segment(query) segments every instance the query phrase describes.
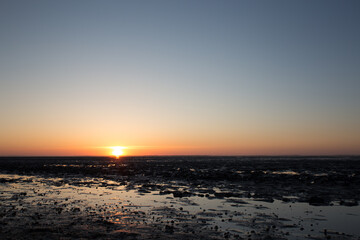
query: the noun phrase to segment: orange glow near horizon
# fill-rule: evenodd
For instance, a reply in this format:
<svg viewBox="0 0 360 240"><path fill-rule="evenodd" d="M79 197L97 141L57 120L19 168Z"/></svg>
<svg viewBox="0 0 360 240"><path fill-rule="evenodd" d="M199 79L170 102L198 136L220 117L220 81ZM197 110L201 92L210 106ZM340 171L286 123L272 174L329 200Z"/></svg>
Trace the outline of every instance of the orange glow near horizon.
<svg viewBox="0 0 360 240"><path fill-rule="evenodd" d="M124 155L124 153L123 149L125 149L125 147L119 146L114 146L109 148L113 149L112 150L111 154L117 158L118 159L119 157Z"/></svg>
<svg viewBox="0 0 360 240"><path fill-rule="evenodd" d="M54 132L36 131L32 129L17 135L11 135L11 132L6 132L0 138L0 156L109 156L113 157L132 156L177 155L343 155L359 155L359 141L357 133L346 138L335 132L324 135L318 134L310 138L311 133L307 132L298 133L297 129L290 133L293 135L289 137L287 133L265 132L268 135L263 136L263 132L256 131L246 132L245 129L242 133L232 135L228 132L197 132L197 136L193 133L177 132L167 135L159 129L156 133L147 131L143 134L134 131L132 136L124 130L119 138L110 134L110 130L99 133L95 132L95 126L84 129L73 129L71 133L54 128Z"/></svg>
<svg viewBox="0 0 360 240"><path fill-rule="evenodd" d="M248 138L246 143L241 139L236 143L229 141L225 141L222 143L212 142L206 145L196 143L188 144L163 144L159 143L155 145L150 145L140 144L142 145L114 146L108 145L99 146L100 144L89 146L92 144L62 144L56 145L57 142L51 143L36 144L35 141L24 144L19 147L19 142L12 144L6 143L0 146L0 156L111 156L115 158L120 158L123 156L143 156L166 155L342 155L357 155L359 153L356 147L357 142L349 142L348 146L339 146L337 141L320 141L316 144L311 144L314 142L305 143L298 139L284 143L283 139L273 139L271 143L265 139L261 142L254 138L251 142Z"/></svg>

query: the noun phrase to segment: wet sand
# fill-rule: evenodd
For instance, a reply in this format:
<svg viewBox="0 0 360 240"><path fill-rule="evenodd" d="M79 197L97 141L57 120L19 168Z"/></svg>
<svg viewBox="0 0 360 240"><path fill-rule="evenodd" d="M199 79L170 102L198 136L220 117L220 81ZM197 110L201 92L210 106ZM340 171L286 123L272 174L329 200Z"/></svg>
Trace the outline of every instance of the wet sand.
<svg viewBox="0 0 360 240"><path fill-rule="evenodd" d="M360 161L355 157L340 158L336 157L321 158L311 157L266 158L252 157L247 158L225 157L130 157L117 160L109 158L0 158L0 239L7 239L360 239L360 209L358 205L360 194Z"/></svg>

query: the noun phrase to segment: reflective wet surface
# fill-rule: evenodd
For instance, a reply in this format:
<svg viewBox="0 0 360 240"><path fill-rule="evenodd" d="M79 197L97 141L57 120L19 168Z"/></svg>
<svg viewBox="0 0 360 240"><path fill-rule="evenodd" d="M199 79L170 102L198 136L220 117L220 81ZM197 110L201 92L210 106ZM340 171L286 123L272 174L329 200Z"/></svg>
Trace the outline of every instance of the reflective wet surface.
<svg viewBox="0 0 360 240"><path fill-rule="evenodd" d="M252 168L256 170L240 169L234 165L233 172L239 175L253 172L259 175L268 175L260 182L258 176L249 180L229 180L227 176L220 180L206 179L205 168L187 165L188 171L182 172L184 176L189 172L194 174L184 178L171 177L166 179L165 171L171 164L173 169L179 168L179 163L153 162L154 173L162 173L149 175L143 173L149 170L145 168L137 170L135 166L128 167L127 174L115 174L111 171L119 166L129 166L135 162L103 160L97 159L99 164L89 161L87 165L77 162L70 163L44 161L37 166L48 167L66 168L70 165L82 171L43 172L41 167L37 170L28 162L33 171L26 174L17 168L15 173L5 169L0 176L0 239L80 239L236 239L359 239L360 235L360 210L357 197L358 186L345 186L342 194L343 179L333 183L333 191L325 182L323 190L318 184L305 181L305 186L299 184L295 186L293 177L298 177L313 171L309 181L319 178L327 178L334 173L324 168L322 173L314 170L318 162L311 169L290 167L292 163L284 162L288 169L255 168L267 166L262 162ZM338 169L334 174L347 174L356 180L358 176L357 168L346 169L344 163L335 163L336 167L343 164L343 169ZM231 167L219 167L216 162L209 171L228 171ZM280 189L278 176L285 177ZM308 183L307 190L297 192L293 190L305 188ZM102 177L97 176L101 169L105 169ZM86 167L97 171L88 173ZM349 194L348 188L353 188L353 195ZM266 181L270 176L274 176L273 181ZM146 166L139 163L138 168Z"/></svg>

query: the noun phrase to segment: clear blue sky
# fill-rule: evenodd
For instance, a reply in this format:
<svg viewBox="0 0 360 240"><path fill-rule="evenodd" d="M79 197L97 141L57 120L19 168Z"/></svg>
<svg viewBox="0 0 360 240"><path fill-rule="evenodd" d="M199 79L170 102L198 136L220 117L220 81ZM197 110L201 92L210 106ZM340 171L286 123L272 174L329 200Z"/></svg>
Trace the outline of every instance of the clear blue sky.
<svg viewBox="0 0 360 240"><path fill-rule="evenodd" d="M132 153L178 154L360 154L360 1L161 1L3 1L0 5L0 155L85 154L89 147L116 145L144 146L144 150Z"/></svg>

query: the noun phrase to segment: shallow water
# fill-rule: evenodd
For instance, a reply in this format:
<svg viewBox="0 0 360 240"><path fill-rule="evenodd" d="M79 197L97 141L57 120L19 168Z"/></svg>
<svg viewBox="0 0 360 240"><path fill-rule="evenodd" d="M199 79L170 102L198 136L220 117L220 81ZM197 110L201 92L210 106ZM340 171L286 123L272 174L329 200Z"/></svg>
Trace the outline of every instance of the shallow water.
<svg viewBox="0 0 360 240"><path fill-rule="evenodd" d="M275 239L322 239L331 237L331 239L360 239L360 231L358 224L360 220L360 206L342 206L335 202L330 206L313 206L306 203L297 201L297 196L286 196L290 201L273 200L273 202L255 201L253 197L227 197L219 198L194 195L187 197L174 197L173 193L165 193L158 190L152 191L133 184L126 184L102 178L97 178L73 176L61 177L27 176L11 174L1 174L0 190L1 230L0 235L2 239L20 239L29 237L42 239L53 238L74 239L78 238L139 239L147 238L194 239L198 238L221 239L225 238L236 239L243 237L254 239L270 238ZM173 181L170 185L179 190L177 182ZM222 188L212 188L218 191Z"/></svg>

